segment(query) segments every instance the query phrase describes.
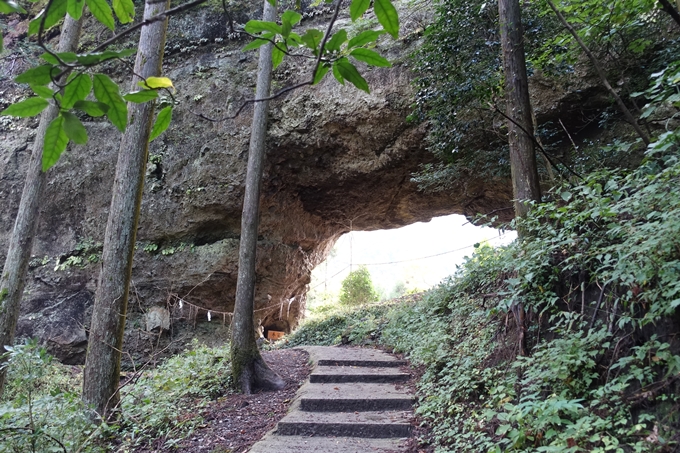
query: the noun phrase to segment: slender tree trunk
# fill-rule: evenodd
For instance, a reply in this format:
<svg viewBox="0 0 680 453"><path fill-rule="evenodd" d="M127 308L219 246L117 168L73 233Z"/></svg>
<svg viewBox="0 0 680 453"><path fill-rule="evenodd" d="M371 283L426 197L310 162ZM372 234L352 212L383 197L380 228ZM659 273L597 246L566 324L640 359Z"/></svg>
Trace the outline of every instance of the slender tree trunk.
<svg viewBox="0 0 680 453"><path fill-rule="evenodd" d="M511 175L513 188L515 215L519 218L525 217L529 209L528 201L540 201L541 194L538 176L534 144L534 130L528 85L519 0L499 0L499 16L503 54L503 65L505 81L506 113L508 120L508 137L510 153ZM516 305L518 330L518 345L520 355L525 355L526 347L525 334L526 330L524 306L521 302ZM520 227L517 231L521 241L524 232Z"/></svg>
<svg viewBox="0 0 680 453"><path fill-rule="evenodd" d="M128 104L129 114L129 124L121 140L111 203L103 248L102 266L94 303L83 382L83 401L93 407L103 420L108 418L119 401L118 389L123 338L137 226L141 203L148 151L148 143L153 119L154 103L150 102L143 104ZM142 28L132 83L133 90L143 78L160 75L167 25L167 19L146 26ZM144 15L145 19L161 13L169 7L169 0L159 2L147 0Z"/></svg>
<svg viewBox="0 0 680 453"><path fill-rule="evenodd" d="M42 113L34 143L18 213L10 241L8 253L0 281L0 356L4 351L3 346L13 344L15 331L18 318L28 264L32 250L33 241L39 216L39 204L42 197L46 174L42 169L42 163L44 139L47 128L51 121L55 119L59 113L59 107L50 104ZM60 37L58 52L76 52L81 30L82 20L75 20L66 14ZM5 373L3 369L0 373L0 396L4 390ZM67 77L66 73L63 78Z"/></svg>
<svg viewBox="0 0 680 453"><path fill-rule="evenodd" d="M265 152L265 143L267 124L268 101L255 102L251 131L251 135L242 218L239 254L239 264L231 345L232 369L235 384L239 386L243 393L251 393L253 388L280 389L285 385L284 381L269 368L262 358L256 343L254 324L254 304L256 273L256 257L259 215L259 208ZM266 44L260 48L257 85L256 90L256 100L269 97L272 74L272 44ZM266 0L264 4L263 21L276 21L276 9Z"/></svg>
<svg viewBox="0 0 680 453"><path fill-rule="evenodd" d="M506 114L509 119L508 123L508 136L510 152L510 159L513 188L515 213L517 217L524 217L528 210L527 201L539 201L541 197L533 138L534 133L528 85L519 0L499 0L499 16L503 54L503 65L505 80Z"/></svg>

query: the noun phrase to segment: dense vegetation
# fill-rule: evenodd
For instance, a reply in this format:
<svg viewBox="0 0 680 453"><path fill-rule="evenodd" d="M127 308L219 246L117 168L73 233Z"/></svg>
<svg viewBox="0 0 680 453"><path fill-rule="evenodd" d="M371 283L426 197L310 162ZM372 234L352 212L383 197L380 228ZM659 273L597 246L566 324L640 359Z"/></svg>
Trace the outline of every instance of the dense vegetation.
<svg viewBox="0 0 680 453"><path fill-rule="evenodd" d="M408 355L413 364L425 367L419 386L418 412L434 429L434 443L440 451L633 452L676 451L680 441L680 340L677 335L680 328L680 194L675 189L680 181L679 138L677 132L669 132L651 147L643 164L635 172L596 171L578 184L566 184L551 192L552 200L536 206L522 225L528 233L524 241L496 249L482 247L450 278L414 302L370 306L322 314L303 325L290 339L290 344L312 343L327 344L376 342ZM520 300L527 311L527 355L519 354L518 329L512 310Z"/></svg>
<svg viewBox="0 0 680 453"><path fill-rule="evenodd" d="M160 440L168 447L177 443L203 422L200 409L219 396L231 389L231 373L229 359L229 344L219 348L209 348L195 343L183 353L167 360L157 367L149 370L142 369L127 373L127 379L122 385L122 397L117 419L109 424L94 424L95 414L82 403L80 394L82 375L71 367L57 363L34 340L9 349L7 390L0 402L0 430L3 434L3 440L0 444L0 453L33 452L73 452L128 451L134 447Z"/></svg>

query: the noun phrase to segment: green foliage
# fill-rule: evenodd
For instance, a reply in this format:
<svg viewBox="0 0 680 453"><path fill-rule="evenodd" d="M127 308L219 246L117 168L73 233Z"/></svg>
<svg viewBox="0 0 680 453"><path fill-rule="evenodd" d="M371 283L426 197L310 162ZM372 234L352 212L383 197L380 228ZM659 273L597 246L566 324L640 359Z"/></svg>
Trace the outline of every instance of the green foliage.
<svg viewBox="0 0 680 453"><path fill-rule="evenodd" d="M164 439L166 445L171 445L188 434L193 429L202 423L200 409L210 400L228 392L231 385L231 369L229 361L229 345L218 348L209 348L194 341L192 348L187 350L182 354L171 358L155 369L142 375L122 398L121 405L123 419L117 433L127 444L138 445L160 438Z"/></svg>
<svg viewBox="0 0 680 453"><path fill-rule="evenodd" d="M360 266L357 270L353 271L343 280L339 299L341 304L348 305L358 305L370 303L378 301L379 296L373 285L368 269L364 266Z"/></svg>
<svg viewBox="0 0 680 453"><path fill-rule="evenodd" d="M73 380L73 376L61 366L52 362L52 357L32 339L23 344L5 348L8 352L3 356L8 360L1 365L8 370L6 387L3 400L0 404L0 429L3 433L3 440L0 444L0 452L49 452L104 451L91 443L97 428L90 420L87 410L83 407L78 394L72 391L77 384Z"/></svg>
<svg viewBox="0 0 680 453"><path fill-rule="evenodd" d="M3 433L3 440L0 444L0 452L97 452L106 450L103 446L113 438L117 440L121 452L132 448L161 438L168 447L182 439L203 422L200 411L208 402L229 391L231 380L228 345L220 348L209 348L194 342L191 348L153 369L127 373L129 381L121 390L122 398L119 417L114 425L93 425L90 420L91 414L83 405L80 398L81 375L72 368L56 362L32 340L24 344L9 348L5 357L10 359L2 365L8 369L8 378L3 398L0 402L0 429Z"/></svg>
<svg viewBox="0 0 680 453"><path fill-rule="evenodd" d="M301 36L291 30L303 17L295 11L285 11L281 17L281 26L275 22L252 20L245 25L245 31L255 35L255 40L244 47L244 51L258 48L269 42L274 42L273 57L274 69L280 64L291 48L305 47L319 60L311 84L318 84L330 70L338 82L343 85L347 81L365 92L370 92L369 85L348 57L372 66L388 67L392 64L376 52L364 47L374 45L382 33L389 33L394 39L398 39L399 27L398 12L390 0L374 0L374 12L383 30L377 31L368 30L349 40L348 30L341 28L326 40L322 31L315 29L309 29ZM350 16L353 23L360 21L370 5L370 0L352 0L350 7Z"/></svg>

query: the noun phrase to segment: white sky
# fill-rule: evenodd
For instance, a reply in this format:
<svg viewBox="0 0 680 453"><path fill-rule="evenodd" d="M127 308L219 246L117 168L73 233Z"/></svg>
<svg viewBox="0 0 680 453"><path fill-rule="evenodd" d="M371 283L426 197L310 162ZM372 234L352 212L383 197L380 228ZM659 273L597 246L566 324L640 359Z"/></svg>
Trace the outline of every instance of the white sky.
<svg viewBox="0 0 680 453"><path fill-rule="evenodd" d="M374 285L383 289L388 295L399 281L403 282L408 289L428 289L455 272L457 265L462 263L465 256L471 255L474 250L474 244L485 241L492 245L507 244L517 237L514 231L501 232L495 229L475 226L469 223L464 216L452 215L433 219L429 222L421 222L397 229L365 232L361 231L346 234L338 240L331 255L313 271L310 288L319 291L338 292L342 281L349 274L351 262L353 270L364 263L370 272Z"/></svg>

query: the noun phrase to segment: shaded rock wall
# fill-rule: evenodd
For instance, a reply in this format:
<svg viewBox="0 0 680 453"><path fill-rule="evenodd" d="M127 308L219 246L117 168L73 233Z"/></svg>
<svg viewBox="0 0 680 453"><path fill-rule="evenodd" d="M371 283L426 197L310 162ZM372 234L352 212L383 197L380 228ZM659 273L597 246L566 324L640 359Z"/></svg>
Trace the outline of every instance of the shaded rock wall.
<svg viewBox="0 0 680 453"><path fill-rule="evenodd" d="M366 78L373 89L370 95L339 84L330 77L317 86L294 91L273 102L268 138L257 269L256 315L266 327L285 331L295 326L303 311L311 270L322 261L339 236L349 231L393 228L447 214L471 214L510 207L511 190L507 180L459 180L453 192L423 195L410 180L410 175L431 158L424 145L425 127L406 123L412 92L407 64L398 63L393 68L367 71ZM167 306L174 318L173 339L184 328L207 320L208 309L214 322L228 321L233 307L236 280L241 207L252 109L248 107L237 119L211 122L201 119L197 113L216 119L230 115L253 94L256 53L241 53L242 42L230 40L221 13L205 9L171 22L172 32L166 49L165 72L177 86L176 97L162 100L177 103L171 128L151 144L131 293L126 347L143 355L157 338L144 332L143 313L154 305ZM19 325L19 335L41 337L60 358L73 363L83 360L89 314L99 269L97 261L106 222L120 133L109 124L89 118L86 122L91 141L85 146L72 146L50 173ZM3 263L37 121L3 120L0 124L0 257ZM277 88L301 81L309 66L302 61L284 62L275 75ZM3 78L0 82L2 106L29 92ZM30 59L19 54L12 69L4 59L2 71L14 76L28 65ZM402 41L388 49L398 60L410 50ZM122 81L127 78L122 69L105 68ZM94 26L85 39L98 35Z"/></svg>

